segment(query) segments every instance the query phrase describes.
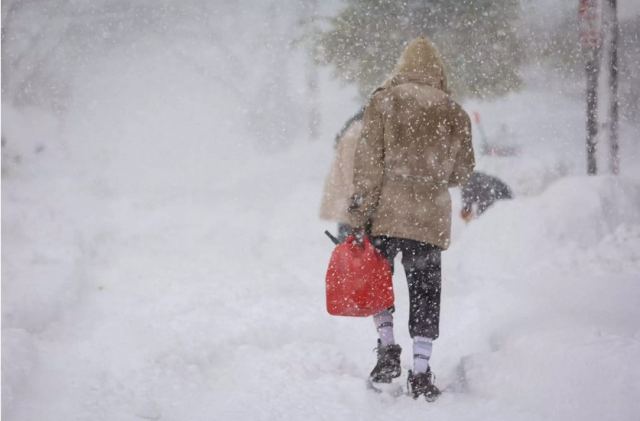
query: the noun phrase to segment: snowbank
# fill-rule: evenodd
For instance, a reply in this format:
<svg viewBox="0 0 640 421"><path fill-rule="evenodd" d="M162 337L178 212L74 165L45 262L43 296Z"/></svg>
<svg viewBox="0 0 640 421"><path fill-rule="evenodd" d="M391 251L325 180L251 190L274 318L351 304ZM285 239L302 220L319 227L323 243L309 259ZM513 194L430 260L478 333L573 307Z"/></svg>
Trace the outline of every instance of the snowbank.
<svg viewBox="0 0 640 421"><path fill-rule="evenodd" d="M445 304L452 311L445 316L443 351L476 349L459 363L449 355L445 356L446 366L464 368L464 383L472 394L478 394L488 400L504 400L529 412L538 414L539 419L625 419L640 412L640 406L635 398L640 391L640 367L633 359L640 350L639 331L640 310L637 305L640 295L640 185L637 180L609 177L574 177L557 181L539 196L498 203L461 233L456 245L446 256L447 273L452 274Z"/></svg>
<svg viewBox="0 0 640 421"><path fill-rule="evenodd" d="M473 256L465 261L463 276L473 280L475 275L489 272L491 276L500 276L529 266L532 259L536 261L536 267L556 265L558 259L580 256L620 228L630 228L640 223L640 185L630 179L611 177L578 177L567 177L553 184L539 196L522 198L518 200L497 202L484 216L469 225L453 252L463 256Z"/></svg>

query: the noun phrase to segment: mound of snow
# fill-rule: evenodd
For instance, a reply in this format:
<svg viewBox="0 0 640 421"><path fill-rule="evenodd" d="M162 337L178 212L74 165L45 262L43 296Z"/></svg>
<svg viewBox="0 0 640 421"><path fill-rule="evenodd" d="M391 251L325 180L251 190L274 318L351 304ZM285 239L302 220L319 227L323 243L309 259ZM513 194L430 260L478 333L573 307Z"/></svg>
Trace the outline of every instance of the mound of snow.
<svg viewBox="0 0 640 421"><path fill-rule="evenodd" d="M640 306L640 202L640 183L629 179L608 177L573 177L557 181L539 196L498 203L460 232L456 244L446 256L445 273L449 274L444 306L450 310L444 317L442 348L454 354L443 357L443 367L464 373L463 383L471 394L490 401L506 401L525 412L537 414L542 419L625 419L640 412L640 366L635 362L640 350Z"/></svg>
<svg viewBox="0 0 640 421"><path fill-rule="evenodd" d="M575 254L579 251L584 251L596 245L619 227L640 224L640 184L628 179L612 177L567 177L553 184L539 196L498 202L478 219L473 221L465 230L464 235L454 246L452 252L464 257L464 278L472 279L479 274L500 277L502 273L509 273L545 264L555 262L565 253Z"/></svg>

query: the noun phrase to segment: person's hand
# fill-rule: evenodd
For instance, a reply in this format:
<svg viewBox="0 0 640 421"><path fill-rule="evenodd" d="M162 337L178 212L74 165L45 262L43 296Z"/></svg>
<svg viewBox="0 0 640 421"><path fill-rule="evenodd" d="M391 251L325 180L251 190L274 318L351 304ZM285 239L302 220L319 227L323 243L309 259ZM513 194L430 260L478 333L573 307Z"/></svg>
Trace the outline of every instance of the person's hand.
<svg viewBox="0 0 640 421"><path fill-rule="evenodd" d="M361 246L363 245L365 235L366 235L365 229L361 227L354 227L351 233L354 237L357 244Z"/></svg>
<svg viewBox="0 0 640 421"><path fill-rule="evenodd" d="M467 223L469 223L473 218L473 211L469 209L462 209L460 213L460 217Z"/></svg>
<svg viewBox="0 0 640 421"><path fill-rule="evenodd" d="M356 193L351 198L348 208L348 212L352 213L356 211L361 207L363 203L363 197Z"/></svg>

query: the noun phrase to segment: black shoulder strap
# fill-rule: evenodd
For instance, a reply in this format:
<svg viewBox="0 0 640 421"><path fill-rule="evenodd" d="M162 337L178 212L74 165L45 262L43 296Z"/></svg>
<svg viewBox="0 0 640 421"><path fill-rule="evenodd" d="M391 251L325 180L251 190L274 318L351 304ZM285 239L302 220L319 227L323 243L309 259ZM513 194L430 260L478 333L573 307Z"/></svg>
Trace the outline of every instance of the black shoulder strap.
<svg viewBox="0 0 640 421"><path fill-rule="evenodd" d="M362 120L364 112L365 107L363 107L359 109L357 113L353 115L350 119L347 120L341 129L337 134L335 138L335 144L337 145L342 137L348 129L354 122Z"/></svg>

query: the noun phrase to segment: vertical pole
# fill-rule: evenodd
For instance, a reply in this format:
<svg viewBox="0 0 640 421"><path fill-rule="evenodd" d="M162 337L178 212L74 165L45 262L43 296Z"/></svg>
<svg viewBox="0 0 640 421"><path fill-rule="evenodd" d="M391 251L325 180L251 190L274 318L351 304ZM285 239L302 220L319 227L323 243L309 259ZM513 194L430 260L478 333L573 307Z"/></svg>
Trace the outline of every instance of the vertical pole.
<svg viewBox="0 0 640 421"><path fill-rule="evenodd" d="M618 96L618 54L619 26L617 12L617 0L609 0L609 5L611 20L610 24L611 28L610 63L609 88L610 86L610 107L609 111L610 123L609 133L610 149L610 169L612 173L617 175L619 172L619 155L618 132L619 111L618 110L619 103Z"/></svg>
<svg viewBox="0 0 640 421"><path fill-rule="evenodd" d="M598 93L599 63L599 55L595 49L591 53L591 57L588 58L585 66L587 83L586 96L586 112L587 116L586 121L586 126L587 136L586 140L587 162L587 173L594 176L597 172L596 150L598 131Z"/></svg>
<svg viewBox="0 0 640 421"><path fill-rule="evenodd" d="M598 19L598 12L597 8L598 0L580 0L579 5L579 14L581 26L581 40L583 49L585 53L586 93L586 142L587 164L587 174L592 175L597 174L596 151L596 147L598 132L598 81L600 62L601 28Z"/></svg>

